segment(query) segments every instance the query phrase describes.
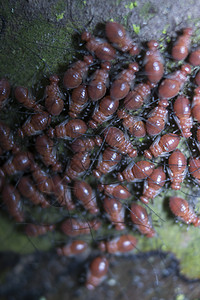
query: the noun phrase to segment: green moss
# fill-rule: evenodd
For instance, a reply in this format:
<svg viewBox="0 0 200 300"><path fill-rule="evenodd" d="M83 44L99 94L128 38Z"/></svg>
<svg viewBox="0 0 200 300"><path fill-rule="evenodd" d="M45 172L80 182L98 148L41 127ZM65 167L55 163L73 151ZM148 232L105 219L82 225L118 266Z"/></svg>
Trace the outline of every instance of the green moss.
<svg viewBox="0 0 200 300"><path fill-rule="evenodd" d="M125 8L130 8L128 9L133 10L136 6L137 8L137 2L135 1L133 2L131 2L125 5Z"/></svg>
<svg viewBox="0 0 200 300"><path fill-rule="evenodd" d="M140 30L140 25L132 24L133 29L136 34L139 34Z"/></svg>
<svg viewBox="0 0 200 300"><path fill-rule="evenodd" d="M139 12L140 18L141 16L144 20L148 20L154 16L156 12L156 10L152 4L151 2L146 2L141 8Z"/></svg>

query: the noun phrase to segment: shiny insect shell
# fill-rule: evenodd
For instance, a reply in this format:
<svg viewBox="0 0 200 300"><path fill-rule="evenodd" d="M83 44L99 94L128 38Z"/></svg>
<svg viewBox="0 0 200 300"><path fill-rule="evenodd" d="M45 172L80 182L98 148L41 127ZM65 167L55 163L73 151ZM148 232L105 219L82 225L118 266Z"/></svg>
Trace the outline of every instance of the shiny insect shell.
<svg viewBox="0 0 200 300"><path fill-rule="evenodd" d="M200 183L200 157L191 157L189 160L189 171L192 176L199 185Z"/></svg>
<svg viewBox="0 0 200 300"><path fill-rule="evenodd" d="M91 231L94 230L98 230L101 225L101 222L98 220L97 219L89 221L82 221L79 219L70 218L61 223L61 231L66 235L71 237L75 237L80 235L91 234Z"/></svg>
<svg viewBox="0 0 200 300"><path fill-rule="evenodd" d="M174 108L175 120L180 129L182 137L188 138L192 135L191 131L193 124L193 120L191 116L191 112L190 103L189 99L185 96L183 95L179 95L181 96L178 96L174 103L173 108Z"/></svg>
<svg viewBox="0 0 200 300"><path fill-rule="evenodd" d="M175 215L181 219L184 223L189 224L193 223L195 227L200 226L200 217L199 219L193 210L192 207L190 207L188 203L185 199L178 197L170 197L169 204L170 208L174 215Z"/></svg>
<svg viewBox="0 0 200 300"><path fill-rule="evenodd" d="M30 93L27 88L21 86L17 86L15 89L14 93L16 100L20 103L25 107L29 109L31 109L35 111L36 112L41 112L45 109L41 106L43 105L38 104L31 94Z"/></svg>
<svg viewBox="0 0 200 300"><path fill-rule="evenodd" d="M145 179L151 175L155 166L154 164L147 161L144 161L142 160L135 163L135 162L130 163L122 173L118 173L118 180L120 181L122 181L127 180L125 181L130 182L139 181Z"/></svg>
<svg viewBox="0 0 200 300"><path fill-rule="evenodd" d="M57 250L57 254L61 256L61 255L69 257L72 257L77 256L84 253L88 249L88 245L85 241L79 240L75 240L70 242L64 246L60 247L55 250Z"/></svg>
<svg viewBox="0 0 200 300"><path fill-rule="evenodd" d="M115 227L116 230L124 230L125 228L125 219L124 221L125 216L125 212L124 205L118 200L114 198L106 197L105 198L103 201L103 206L107 214L107 216L108 218Z"/></svg>
<svg viewBox="0 0 200 300"><path fill-rule="evenodd" d="M56 126L55 129L51 128L48 131L48 136L52 138L56 137L59 138L67 139L72 138L77 138L81 136L86 133L87 129L87 126L84 121L83 121L79 119L70 119L72 120L67 120Z"/></svg>
<svg viewBox="0 0 200 300"><path fill-rule="evenodd" d="M0 78L0 110L3 107L10 94L10 86L9 82L6 78L2 78L1 80Z"/></svg>
<svg viewBox="0 0 200 300"><path fill-rule="evenodd" d="M181 189L181 184L183 181L186 175L187 169L187 162L186 158L182 152L180 150L176 149L169 157L168 162L168 172L170 177L171 183L171 188L175 190L177 190Z"/></svg>
<svg viewBox="0 0 200 300"><path fill-rule="evenodd" d="M80 153L76 153L71 159L68 165L64 174L64 180L65 178L66 182L70 182L80 176L83 175L86 170L88 170L88 169L90 165L90 157L88 152L78 152Z"/></svg>
<svg viewBox="0 0 200 300"><path fill-rule="evenodd" d="M172 48L172 58L175 60L183 60L188 56L189 52L190 44L191 44L192 28L186 28L184 29L183 30L183 34L180 36L179 36L174 45Z"/></svg>
<svg viewBox="0 0 200 300"><path fill-rule="evenodd" d="M167 122L168 118L168 112L166 108L162 106L159 105L153 109L147 116L148 118L146 122L146 129L147 133L151 136L153 136L157 135L163 131Z"/></svg>
<svg viewBox="0 0 200 300"><path fill-rule="evenodd" d="M58 85L59 79L57 75L52 75L49 79L50 81L50 85L47 86L45 90L45 106L48 112L52 115L58 116L63 111L64 105L64 100L63 102L64 97L61 92Z"/></svg>
<svg viewBox="0 0 200 300"><path fill-rule="evenodd" d="M107 241L101 241L98 246L101 251L106 252L117 255L125 254L131 251L135 248L137 244L137 240L133 235L129 234L125 235L122 235L120 236Z"/></svg>
<svg viewBox="0 0 200 300"><path fill-rule="evenodd" d="M197 87L194 91L194 96L192 102L192 114L193 118L199 122L200 122L200 87Z"/></svg>
<svg viewBox="0 0 200 300"><path fill-rule="evenodd" d="M194 66L199 66L200 64L200 47L198 47L198 48L191 52L191 54L189 56L189 63Z"/></svg>
<svg viewBox="0 0 200 300"><path fill-rule="evenodd" d="M81 84L76 88L73 89L69 104L69 113L68 113L71 118L77 118L78 116L85 107L87 103L88 99L88 94L86 85Z"/></svg>
<svg viewBox="0 0 200 300"><path fill-rule="evenodd" d="M107 257L99 257L101 256L94 258L90 265L87 275L86 284L85 282L86 287L90 290L92 290L101 284L106 278L106 277L108 270L109 264L107 259L105 258Z"/></svg>
<svg viewBox="0 0 200 300"><path fill-rule="evenodd" d="M131 193L129 191L127 187L123 186L122 185L117 183L118 184L102 184L98 185L98 188L99 190L105 192L103 193L109 196L109 197L113 197L117 199L123 200L127 199L131 197Z"/></svg>
<svg viewBox="0 0 200 300"><path fill-rule="evenodd" d="M31 168L32 165L34 161L32 153L28 152L20 152L18 153L17 153L12 157L6 161L2 167L3 171L8 175L13 175L19 172L26 171Z"/></svg>
<svg viewBox="0 0 200 300"><path fill-rule="evenodd" d="M148 98L150 96L151 90L151 89L149 85L144 83L140 83L133 88L133 90L128 93L124 100L124 105L127 110L135 110L139 109Z"/></svg>
<svg viewBox="0 0 200 300"><path fill-rule="evenodd" d="M44 235L49 231L53 231L55 229L55 225L45 225L31 224L27 224L25 228L25 232L28 236L32 237L41 236L39 235Z"/></svg>

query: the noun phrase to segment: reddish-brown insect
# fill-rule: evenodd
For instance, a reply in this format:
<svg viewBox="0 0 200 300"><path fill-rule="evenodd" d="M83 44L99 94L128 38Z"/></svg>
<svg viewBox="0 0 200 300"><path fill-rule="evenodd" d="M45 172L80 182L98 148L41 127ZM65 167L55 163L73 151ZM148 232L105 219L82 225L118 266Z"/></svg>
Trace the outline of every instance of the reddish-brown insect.
<svg viewBox="0 0 200 300"><path fill-rule="evenodd" d="M89 290L93 290L98 286L106 279L106 275L108 271L109 264L107 259L105 258L107 257L99 257L101 256L97 257L91 262L88 273L87 272L86 286Z"/></svg>
<svg viewBox="0 0 200 300"><path fill-rule="evenodd" d="M200 87L198 87L194 90L194 94L195 94L192 101L192 115L194 119L196 119L199 123L200 121Z"/></svg>
<svg viewBox="0 0 200 300"><path fill-rule="evenodd" d="M77 117L80 113L85 107L88 100L88 94L87 89L85 85L82 84L77 87L78 88L73 89L70 103L69 104L69 113L68 113L71 118L77 118Z"/></svg>
<svg viewBox="0 0 200 300"><path fill-rule="evenodd" d="M107 216L108 218L115 227L116 230L124 230L125 228L125 219L124 221L125 214L125 210L123 204L115 198L105 197L105 199L103 201L103 206L107 214Z"/></svg>
<svg viewBox="0 0 200 300"><path fill-rule="evenodd" d="M60 171L61 169L61 165L56 156L56 152L55 150L53 141L46 135L41 135L43 136L39 136L36 138L35 147L37 151L41 156L42 160L46 166L52 166L53 170L56 171Z"/></svg>
<svg viewBox="0 0 200 300"><path fill-rule="evenodd" d="M200 157L195 157L197 158L191 157L189 160L189 171L191 175L195 178L196 182L200 184Z"/></svg>
<svg viewBox="0 0 200 300"><path fill-rule="evenodd" d="M37 205L41 205L41 207L46 208L44 207L49 207L49 203L48 202L45 198L42 193L41 193L36 189L33 181L27 176L23 176L19 181L18 185L18 189L22 196L23 196L29 199L33 204Z"/></svg>
<svg viewBox="0 0 200 300"><path fill-rule="evenodd" d="M29 236L34 237L46 234L49 231L53 231L55 229L55 225L43 225L33 224L29 224L27 225L26 225L25 229L25 233Z"/></svg>
<svg viewBox="0 0 200 300"><path fill-rule="evenodd" d="M124 105L126 109L131 110L136 110L140 108L147 99L149 96L151 92L150 86L149 85L144 83L140 83L131 91L128 94L124 100Z"/></svg>
<svg viewBox="0 0 200 300"><path fill-rule="evenodd" d="M137 240L133 235L129 234L127 235L122 235L118 237L112 239L108 241L101 241L99 244L99 248L101 251L105 251L109 253L119 255L123 253L126 253L131 251L135 248L137 244Z"/></svg>
<svg viewBox="0 0 200 300"><path fill-rule="evenodd" d="M92 230L98 230L101 225L101 222L98 220L97 219L89 221L82 221L77 219L71 218L66 220L62 223L61 228L62 232L68 236L73 237L80 235L90 234Z"/></svg>
<svg viewBox="0 0 200 300"><path fill-rule="evenodd" d="M199 47L196 49L190 54L189 59L189 63L193 65L194 66L199 66L200 64L200 47Z"/></svg>
<svg viewBox="0 0 200 300"><path fill-rule="evenodd" d="M180 137L176 134L171 133L167 134L166 134L161 137L157 137L156 139L150 147L149 150L145 150L144 152L144 156L149 159L152 159L152 157L157 157L164 154L172 151L176 149L180 141Z"/></svg>
<svg viewBox="0 0 200 300"><path fill-rule="evenodd" d="M15 153L18 152L20 150L18 146L15 144L13 134L9 126L0 121L0 145L3 151L8 151L13 150L11 151Z"/></svg>
<svg viewBox="0 0 200 300"><path fill-rule="evenodd" d="M127 198L131 197L131 194L128 189L128 188L123 186L119 184L102 184L98 186L98 188L99 190L104 192L107 195L111 197L113 197L122 200L129 199Z"/></svg>
<svg viewBox="0 0 200 300"><path fill-rule="evenodd" d="M80 60L74 63L71 68L70 68L64 73L63 84L66 89L70 89L77 88L82 82L88 70L89 65L93 63L93 59L92 56L84 56L83 61Z"/></svg>
<svg viewBox="0 0 200 300"><path fill-rule="evenodd" d="M7 175L12 175L18 172L24 171L30 169L33 163L34 162L32 153L28 152L20 152L16 154L12 157L12 158L6 161L2 168L4 168L3 169Z"/></svg>
<svg viewBox="0 0 200 300"><path fill-rule="evenodd" d="M132 135L135 137L140 137L140 138L145 136L146 134L146 128L144 123L139 116L134 116L130 114L129 114L124 110L123 109L117 111L117 114L120 119L123 119L123 125L130 133Z"/></svg>
<svg viewBox="0 0 200 300"><path fill-rule="evenodd" d="M88 249L88 245L85 241L79 240L75 240L62 247L58 248L57 249L57 254L59 255L63 255L69 257L71 257L79 255L83 253Z"/></svg>
<svg viewBox="0 0 200 300"><path fill-rule="evenodd" d="M127 154L132 158L136 157L137 155L137 151L133 146L128 138L127 136L127 138L121 130L115 127L109 127L109 128L105 130L104 134L106 143L110 146L116 149L121 153L123 154Z"/></svg>
<svg viewBox="0 0 200 300"><path fill-rule="evenodd" d="M51 193L53 188L53 184L51 178L46 174L44 170L43 170L35 163L33 163L31 167L32 174L33 178L36 183L36 185L40 192L44 193L49 194Z"/></svg>
<svg viewBox="0 0 200 300"><path fill-rule="evenodd" d="M195 82L197 86L200 86L200 72L199 70L196 74L195 78Z"/></svg>
<svg viewBox="0 0 200 300"><path fill-rule="evenodd" d="M193 121L191 115L190 101L189 100L186 96L182 95L181 95L179 96L178 96L174 103L174 107L173 105L175 116L178 118L175 118L176 121L181 131L182 136L186 138L188 138L192 135L191 131L190 131L193 125Z"/></svg>
<svg viewBox="0 0 200 300"><path fill-rule="evenodd" d="M191 41L192 29L193 28L185 28L184 30L183 28L183 33L181 36L180 35L172 48L172 55L173 59L178 60L184 60L188 55Z"/></svg>
<svg viewBox="0 0 200 300"><path fill-rule="evenodd" d="M168 172L172 183L171 185L172 189L178 190L181 188L181 184L183 181L185 177L186 173L187 162L186 158L182 152L180 150L176 149L170 156L168 160Z"/></svg>
<svg viewBox="0 0 200 300"><path fill-rule="evenodd" d="M71 145L71 148L75 153L80 152L90 151L94 149L95 145L100 146L101 146L102 142L102 139L100 137L96 136L95 138L84 137L84 138L82 137L75 140L73 142Z"/></svg>
<svg viewBox="0 0 200 300"><path fill-rule="evenodd" d="M106 35L111 43L113 43L115 47L122 51L123 52L129 52L131 56L132 55L136 55L139 54L140 49L138 47L131 39L126 32L124 27L120 24L116 22L107 22L106 25Z"/></svg>
<svg viewBox="0 0 200 300"><path fill-rule="evenodd" d="M50 128L48 132L48 135L52 138L54 137L67 139L68 138L76 138L82 136L87 130L87 126L84 121L83 121L79 119L73 119L66 122L66 121L56 126L55 129Z"/></svg>
<svg viewBox="0 0 200 300"><path fill-rule="evenodd" d="M191 66L188 64L184 64L186 65L182 65L180 70L175 71L175 72L168 75L167 78L162 81L159 87L158 94L159 92L160 103L164 103L162 104L167 107L168 103L167 99L170 99L176 96L182 88L187 79L187 74L188 76L191 72Z"/></svg>
<svg viewBox="0 0 200 300"><path fill-rule="evenodd" d="M156 197L160 192L165 183L166 177L165 173L162 167L157 167L159 168L154 169L151 175L145 180L144 185L143 195L140 198L140 199L143 203L148 204L150 199L152 199Z"/></svg>
<svg viewBox="0 0 200 300"><path fill-rule="evenodd" d="M81 39L84 41L86 41L86 47L88 51L95 54L98 59L105 61L109 61L115 58L116 54L116 52L114 48L108 43L100 39L93 36L88 32L86 31L82 33Z"/></svg>
<svg viewBox="0 0 200 300"><path fill-rule="evenodd" d="M146 209L140 205L133 203L131 206L131 212L130 210L131 215L131 219L134 224L135 224L137 228L141 233L145 235L149 238L155 236L155 232L150 222Z"/></svg>
<svg viewBox="0 0 200 300"><path fill-rule="evenodd" d="M98 108L97 106L92 116L92 118L88 123L91 128L95 128L99 125L108 120L114 114L118 108L119 104L119 101L116 101L112 100L110 96L105 96L100 102Z"/></svg>
<svg viewBox="0 0 200 300"><path fill-rule="evenodd" d="M10 215L18 222L23 222L24 220L24 215L22 209L22 204L20 199L20 195L19 193L14 186L10 184L6 184L3 189L2 194L2 199L5 204Z"/></svg>
<svg viewBox="0 0 200 300"><path fill-rule="evenodd" d="M18 130L18 134L23 138L25 135L28 136L35 135L41 132L47 128L51 122L51 117L48 112L42 111L44 112L34 114L33 116L29 117L25 123L23 124L22 128Z"/></svg>
<svg viewBox="0 0 200 300"><path fill-rule="evenodd" d="M147 133L151 136L157 135L162 132L162 131L165 127L168 117L168 112L166 108L162 106L159 105L153 109L148 115L148 118L146 122L146 127Z"/></svg>
<svg viewBox="0 0 200 300"><path fill-rule="evenodd" d="M6 99L9 97L10 93L10 85L7 79L3 78L1 79L0 80L0 110L4 104Z"/></svg>
<svg viewBox="0 0 200 300"><path fill-rule="evenodd" d="M63 111L64 105L63 96L58 86L59 79L57 75L53 75L49 78L50 82L50 85L47 86L45 90L45 106L48 112L52 115L61 115L59 114Z"/></svg>
<svg viewBox="0 0 200 300"><path fill-rule="evenodd" d="M109 147L104 150L103 154L100 155L99 159L98 164L95 170L93 170L93 174L98 178L101 178L102 174L106 174L114 170L117 165L121 160L122 157L120 153L117 152L113 149Z"/></svg>
<svg viewBox="0 0 200 300"><path fill-rule="evenodd" d="M125 98L129 92L135 78L135 74L139 69L138 64L136 63L131 63L130 65L129 63L128 69L124 70L118 74L117 78L115 79L110 88L110 95L113 101L114 100L119 100Z"/></svg>
<svg viewBox="0 0 200 300"><path fill-rule="evenodd" d="M64 179L68 182L70 182L83 174L89 168L90 164L90 160L89 153L87 152L78 152L80 153L76 153L71 159L69 164L66 169L64 176Z"/></svg>
<svg viewBox="0 0 200 300"><path fill-rule="evenodd" d="M131 182L145 179L150 176L153 171L153 170L155 167L155 165L154 164L147 161L139 161L135 163L134 162L130 163L122 173L118 173L118 179L121 181L125 180L129 182Z"/></svg>
<svg viewBox="0 0 200 300"><path fill-rule="evenodd" d="M32 109L37 112L41 112L43 111L43 107L41 105L37 104L35 100L30 94L27 88L21 86L17 86L14 93L16 100L20 103L25 107L29 109Z"/></svg>
<svg viewBox="0 0 200 300"><path fill-rule="evenodd" d="M185 199L178 197L170 197L169 205L171 210L173 213L175 215L181 219L184 223L189 224L193 223L195 227L200 226L200 217L199 219L193 210L192 207L190 207L188 203Z"/></svg>
<svg viewBox="0 0 200 300"><path fill-rule="evenodd" d="M70 211L75 209L75 206L72 200L70 188L65 184L63 183L63 179L57 174L52 177L53 187L52 191L56 197L56 199L58 202L62 207L66 207L67 210Z"/></svg>
<svg viewBox="0 0 200 300"><path fill-rule="evenodd" d="M96 200L96 197L94 192L89 184L85 181L75 181L73 188L74 195L76 196L76 197L81 203L85 208L87 210L92 214L97 214L99 211Z"/></svg>
<svg viewBox="0 0 200 300"><path fill-rule="evenodd" d="M88 86L88 92L89 98L93 101L97 101L102 98L103 98L106 92L106 89L109 83L108 81L109 77L109 72L111 68L111 64L108 62L104 62L102 63L101 64L101 69L95 71L95 72L92 76L92 78Z"/></svg>
<svg viewBox="0 0 200 300"><path fill-rule="evenodd" d="M5 173L1 167L0 170L0 190L1 192L5 184Z"/></svg>
<svg viewBox="0 0 200 300"><path fill-rule="evenodd" d="M145 71L148 78L151 83L156 84L160 81L163 76L164 70L164 66L163 64L164 62L159 50L158 51L158 46L159 46L158 42L154 40L152 40L148 42L148 49L149 49L146 53L145 60L144 58Z"/></svg>

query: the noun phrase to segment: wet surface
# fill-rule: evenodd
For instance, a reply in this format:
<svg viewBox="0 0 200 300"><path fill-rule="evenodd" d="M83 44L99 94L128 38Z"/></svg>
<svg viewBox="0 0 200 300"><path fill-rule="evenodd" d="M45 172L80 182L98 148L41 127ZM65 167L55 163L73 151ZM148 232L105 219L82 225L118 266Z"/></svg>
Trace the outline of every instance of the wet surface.
<svg viewBox="0 0 200 300"><path fill-rule="evenodd" d="M14 299L18 300L32 299L30 300L43 299L54 300L61 299L81 300L104 299L132 299L136 300L143 299L147 300L190 299L199 299L200 291L200 286L199 281L189 281L179 276L178 262L172 254L153 252L147 254L123 257L110 257L110 266L108 276L104 283L93 291L89 291L84 287L85 276L90 258L86 261L80 258L80 260L58 257L55 253L51 252L43 253L38 252L30 255L21 256L11 253L1 253L0 263L1 267L0 278L1 278L0 299L6 299L10 300Z"/></svg>

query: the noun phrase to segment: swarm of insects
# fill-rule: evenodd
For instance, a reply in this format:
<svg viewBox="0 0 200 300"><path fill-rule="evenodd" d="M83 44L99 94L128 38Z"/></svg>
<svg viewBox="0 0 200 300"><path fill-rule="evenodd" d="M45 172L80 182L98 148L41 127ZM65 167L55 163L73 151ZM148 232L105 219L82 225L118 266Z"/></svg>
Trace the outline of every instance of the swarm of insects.
<svg viewBox="0 0 200 300"><path fill-rule="evenodd" d="M2 210L8 213L17 222L22 224L21 229L30 237L43 235L50 231L58 230L66 236L67 244L57 248L57 254L69 256L83 255L91 247L98 249L99 255L91 262L86 281L86 288L93 289L107 277L110 253L117 255L128 253L136 247L137 241L134 230L149 238L156 236L156 229L147 208L166 187L174 190L174 196L169 199L169 207L174 215L184 223L200 226L199 218L187 200L177 196L176 191L181 189L187 175L194 179L198 185L200 181L199 132L198 123L200 119L198 75L194 76L195 67L200 65L198 47L190 53L192 32L191 28L185 28L172 47L171 56L177 63L172 71L165 70L165 58L159 49L159 42L152 40L145 46L136 45L126 32L122 25L114 22L107 22L104 40L93 36L87 30L81 35L86 48L84 57L67 68L62 79L54 74L49 77L49 83L45 88L43 98L37 99L24 87L15 87L12 94L10 84L6 78L0 79L0 107L1 111L0 132L0 191L2 195ZM42 208L44 212L53 207L58 209L58 216L56 220L37 223L29 214L29 209ZM19 117L12 122L7 119L12 107L13 102L19 104ZM190 145L193 140L197 141L195 151L189 150L187 158L178 148L184 145L190 149ZM188 85L193 82L194 97L188 96ZM93 237L94 242L87 243L89 235ZM101 235L105 229L110 233L105 236Z"/></svg>

